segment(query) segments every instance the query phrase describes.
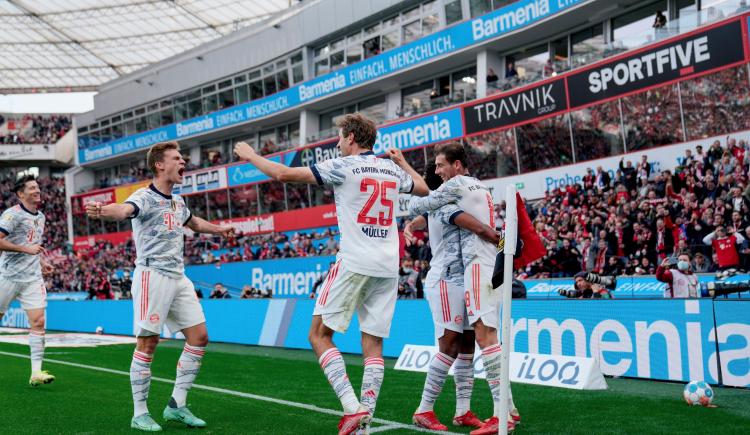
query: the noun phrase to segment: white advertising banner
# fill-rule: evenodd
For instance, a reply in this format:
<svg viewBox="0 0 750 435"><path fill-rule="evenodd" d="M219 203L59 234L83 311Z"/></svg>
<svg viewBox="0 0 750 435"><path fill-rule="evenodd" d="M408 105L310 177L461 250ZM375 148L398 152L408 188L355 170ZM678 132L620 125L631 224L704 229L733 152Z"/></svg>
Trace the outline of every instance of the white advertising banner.
<svg viewBox="0 0 750 435"><path fill-rule="evenodd" d="M55 145L51 144L45 144L41 145L35 144L24 144L22 145L0 145L0 160L36 161L37 160L55 160Z"/></svg>
<svg viewBox="0 0 750 435"><path fill-rule="evenodd" d="M591 358L556 355L547 355L512 352L510 358L510 382L583 390L600 390L607 389L606 382L595 359ZM405 345L394 368L400 370L420 372L427 372L430 363L437 352L436 346ZM481 353L478 348L475 353L474 366L475 378L486 379L481 357ZM452 366L449 373L453 373Z"/></svg>

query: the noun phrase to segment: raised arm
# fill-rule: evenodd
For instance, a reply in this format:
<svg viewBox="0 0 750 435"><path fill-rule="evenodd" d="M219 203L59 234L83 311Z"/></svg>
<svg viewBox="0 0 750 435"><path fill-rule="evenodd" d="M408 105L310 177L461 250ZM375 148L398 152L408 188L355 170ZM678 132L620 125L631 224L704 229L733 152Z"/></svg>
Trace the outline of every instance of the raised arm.
<svg viewBox="0 0 750 435"><path fill-rule="evenodd" d="M136 206L131 203L116 203L105 205L103 205L99 202L90 202L85 205L86 213L89 218L110 221L122 221L132 217L136 212Z"/></svg>
<svg viewBox="0 0 750 435"><path fill-rule="evenodd" d="M211 223L202 218L195 216L191 216L187 223L185 225L196 233L205 233L219 235L226 237L232 237L234 234L234 229L230 226L222 226Z"/></svg>
<svg viewBox="0 0 750 435"><path fill-rule="evenodd" d="M239 158L252 164L263 173L275 180L287 183L299 183L316 184L317 182L312 170L308 167L289 167L272 161L264 157L258 155L254 149L248 144L244 142L239 142L235 144L234 151Z"/></svg>
<svg viewBox="0 0 750 435"><path fill-rule="evenodd" d="M414 185L411 194L416 196L423 197L431 193L424 179L405 159L401 151L395 148L392 148L387 151L387 156L412 178Z"/></svg>

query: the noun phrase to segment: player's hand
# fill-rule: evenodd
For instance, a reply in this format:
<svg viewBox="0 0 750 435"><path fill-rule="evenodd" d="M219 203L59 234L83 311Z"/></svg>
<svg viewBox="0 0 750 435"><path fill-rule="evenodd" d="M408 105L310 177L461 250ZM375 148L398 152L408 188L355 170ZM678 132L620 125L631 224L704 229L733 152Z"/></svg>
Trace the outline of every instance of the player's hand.
<svg viewBox="0 0 750 435"><path fill-rule="evenodd" d="M42 245L34 244L35 245L24 246L23 249L23 253L30 255L38 255L46 252L44 247Z"/></svg>
<svg viewBox="0 0 750 435"><path fill-rule="evenodd" d="M662 267L668 267L669 265L670 260L668 256L667 258L664 259L661 264Z"/></svg>
<svg viewBox="0 0 750 435"><path fill-rule="evenodd" d="M397 164L397 165L401 167L405 162L405 159L400 149L394 148L389 148L386 153L390 160Z"/></svg>
<svg viewBox="0 0 750 435"><path fill-rule="evenodd" d="M47 276L51 275L54 271L54 267L50 264L46 262L41 262L41 267L42 275L46 277Z"/></svg>
<svg viewBox="0 0 750 435"><path fill-rule="evenodd" d="M410 221L405 225L403 233L405 240L405 245L407 246L411 246L416 240L415 236L413 234L414 229L413 231L412 225L413 221Z"/></svg>
<svg viewBox="0 0 750 435"><path fill-rule="evenodd" d="M234 228L230 226L221 226L220 228L219 235L220 235L226 238L231 238L235 237Z"/></svg>
<svg viewBox="0 0 750 435"><path fill-rule="evenodd" d="M245 142L240 141L235 144L234 149L234 153L242 160L248 161L257 155L256 151L250 145Z"/></svg>
<svg viewBox="0 0 750 435"><path fill-rule="evenodd" d="M98 219L101 217L102 203L98 202L88 202L85 206L86 213L88 217L94 219Z"/></svg>

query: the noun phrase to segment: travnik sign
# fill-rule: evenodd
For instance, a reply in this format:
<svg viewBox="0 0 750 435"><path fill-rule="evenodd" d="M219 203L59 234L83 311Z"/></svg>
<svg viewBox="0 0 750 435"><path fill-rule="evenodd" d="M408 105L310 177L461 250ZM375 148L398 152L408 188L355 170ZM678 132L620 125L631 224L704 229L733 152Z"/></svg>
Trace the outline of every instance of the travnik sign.
<svg viewBox="0 0 750 435"><path fill-rule="evenodd" d="M510 378L512 382L582 390L600 390L607 389L607 384L595 360L591 358L556 355L546 355L512 352L510 358ZM430 363L439 349L434 346L422 346L409 344L404 347L395 366L396 370L427 372ZM476 349L474 363L474 374L476 378L486 379L480 350ZM448 373L453 374L453 366Z"/></svg>

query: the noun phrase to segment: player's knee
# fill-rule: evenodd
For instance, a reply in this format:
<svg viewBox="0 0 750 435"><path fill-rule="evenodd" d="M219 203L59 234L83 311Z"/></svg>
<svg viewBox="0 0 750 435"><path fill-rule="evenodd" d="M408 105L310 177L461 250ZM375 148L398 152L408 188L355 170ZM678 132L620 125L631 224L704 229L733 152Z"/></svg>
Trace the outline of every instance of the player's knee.
<svg viewBox="0 0 750 435"><path fill-rule="evenodd" d="M194 341L195 342L190 344L198 347L204 347L208 345L209 339L207 332L204 332L199 334L190 341Z"/></svg>
<svg viewBox="0 0 750 435"><path fill-rule="evenodd" d="M31 329L36 330L43 330L45 326L45 320L46 320L44 315L42 315L35 318L29 320L30 325ZM1 315L0 318L2 317Z"/></svg>

